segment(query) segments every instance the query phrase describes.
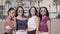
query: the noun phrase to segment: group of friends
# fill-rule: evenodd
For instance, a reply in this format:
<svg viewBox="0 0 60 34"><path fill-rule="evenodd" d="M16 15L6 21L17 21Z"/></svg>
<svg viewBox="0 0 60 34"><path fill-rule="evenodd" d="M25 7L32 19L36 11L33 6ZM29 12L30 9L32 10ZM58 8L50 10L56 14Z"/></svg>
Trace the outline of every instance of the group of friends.
<svg viewBox="0 0 60 34"><path fill-rule="evenodd" d="M5 26L4 27L5 33L2 34L40 34L38 33L43 34L51 34L51 26L50 28L51 24L51 19L49 17L49 13L47 8L45 7L40 7L38 11L37 8L34 6L31 7L28 12L29 13L28 18L25 18L24 15L24 8L22 6L18 6L16 10L13 8L12 7L8 9L8 13L7 11L8 15L7 18L5 20Z"/></svg>

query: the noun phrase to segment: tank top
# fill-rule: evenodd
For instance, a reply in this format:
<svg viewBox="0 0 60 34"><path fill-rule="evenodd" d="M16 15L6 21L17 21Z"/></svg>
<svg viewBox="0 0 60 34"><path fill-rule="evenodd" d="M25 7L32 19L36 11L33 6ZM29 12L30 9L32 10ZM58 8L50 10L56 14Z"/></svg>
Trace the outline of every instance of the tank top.
<svg viewBox="0 0 60 34"><path fill-rule="evenodd" d="M39 26L39 31L42 32L48 32L47 21L51 19L50 18L46 16L43 20L40 21Z"/></svg>
<svg viewBox="0 0 60 34"><path fill-rule="evenodd" d="M35 20L36 16L32 16L32 17L28 19L28 27L30 27L36 29L36 24Z"/></svg>
<svg viewBox="0 0 60 34"><path fill-rule="evenodd" d="M16 19L16 30L23 30L27 29L27 20L20 20Z"/></svg>

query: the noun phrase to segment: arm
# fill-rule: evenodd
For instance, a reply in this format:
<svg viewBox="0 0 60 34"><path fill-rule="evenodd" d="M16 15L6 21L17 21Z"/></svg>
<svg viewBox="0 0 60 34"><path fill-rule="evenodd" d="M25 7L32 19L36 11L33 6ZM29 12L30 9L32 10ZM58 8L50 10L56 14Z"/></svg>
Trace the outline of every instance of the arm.
<svg viewBox="0 0 60 34"><path fill-rule="evenodd" d="M16 34L16 31L14 30L13 29L12 34Z"/></svg>
<svg viewBox="0 0 60 34"><path fill-rule="evenodd" d="M13 18L14 22L13 20L14 27L12 33L12 34L16 34L16 18Z"/></svg>
<svg viewBox="0 0 60 34"><path fill-rule="evenodd" d="M48 34L51 34L51 21L49 19L47 22L48 30Z"/></svg>
<svg viewBox="0 0 60 34"><path fill-rule="evenodd" d="M13 20L14 28L15 30L16 28L16 18L13 18L14 22Z"/></svg>
<svg viewBox="0 0 60 34"><path fill-rule="evenodd" d="M35 19L36 23L36 34L38 34L39 23L39 19L38 17Z"/></svg>
<svg viewBox="0 0 60 34"><path fill-rule="evenodd" d="M14 28L14 24L8 19L5 20L6 24L7 24L13 28Z"/></svg>

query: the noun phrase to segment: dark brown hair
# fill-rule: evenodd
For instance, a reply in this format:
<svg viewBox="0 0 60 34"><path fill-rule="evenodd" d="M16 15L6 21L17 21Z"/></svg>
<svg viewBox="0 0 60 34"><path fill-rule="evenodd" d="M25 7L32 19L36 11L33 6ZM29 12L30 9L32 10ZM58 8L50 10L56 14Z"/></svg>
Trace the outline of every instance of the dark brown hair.
<svg viewBox="0 0 60 34"><path fill-rule="evenodd" d="M24 16L24 10L22 6L18 6L16 10L16 16L17 18L18 14L17 12L19 8L22 8L23 9L23 13L22 16Z"/></svg>
<svg viewBox="0 0 60 34"><path fill-rule="evenodd" d="M29 10L29 17L33 16L31 14L31 9L34 8L35 10L35 14L37 17L37 10L35 6L32 6Z"/></svg>
<svg viewBox="0 0 60 34"><path fill-rule="evenodd" d="M46 16L50 17L49 16L49 13L47 8L45 7L40 7L39 12L39 16L41 20L42 18L42 16L40 12L41 9L44 8L46 9Z"/></svg>
<svg viewBox="0 0 60 34"><path fill-rule="evenodd" d="M12 10L16 10L15 9L11 7L11 9L10 7L7 13L8 13L9 16L9 12Z"/></svg>

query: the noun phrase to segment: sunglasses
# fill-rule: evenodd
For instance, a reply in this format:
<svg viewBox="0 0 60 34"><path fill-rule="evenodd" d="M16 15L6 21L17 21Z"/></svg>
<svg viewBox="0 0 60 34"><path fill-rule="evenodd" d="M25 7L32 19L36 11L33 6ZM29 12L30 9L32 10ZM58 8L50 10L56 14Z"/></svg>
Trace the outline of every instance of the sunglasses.
<svg viewBox="0 0 60 34"><path fill-rule="evenodd" d="M23 12L23 10L18 10L18 12Z"/></svg>
<svg viewBox="0 0 60 34"><path fill-rule="evenodd" d="M46 10L40 10L40 12L46 12Z"/></svg>

